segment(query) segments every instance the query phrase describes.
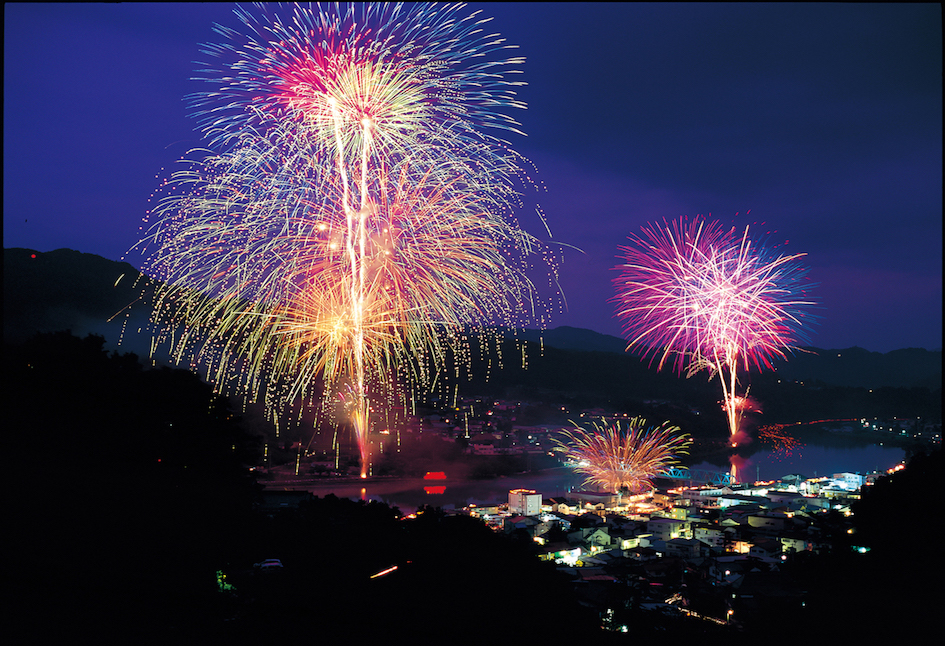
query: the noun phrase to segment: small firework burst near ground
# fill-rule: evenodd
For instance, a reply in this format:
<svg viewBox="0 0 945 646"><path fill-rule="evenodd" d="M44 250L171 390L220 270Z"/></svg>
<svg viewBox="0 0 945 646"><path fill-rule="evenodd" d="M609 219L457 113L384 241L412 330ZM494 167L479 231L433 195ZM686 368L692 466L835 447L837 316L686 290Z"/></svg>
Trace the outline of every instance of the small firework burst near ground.
<svg viewBox="0 0 945 646"><path fill-rule="evenodd" d="M621 248L623 262L616 267L620 275L614 280L616 313L622 321L629 348L658 361L658 370L668 364L688 377L704 369L719 376L731 439L736 442L742 408L737 403L742 397L736 391L738 370L770 368L773 359L782 359L805 339L804 330L813 320L805 268L799 262L804 254L782 255L749 237L748 227L742 233L698 217L644 227L642 235L630 237L630 244Z"/></svg>
<svg viewBox="0 0 945 646"><path fill-rule="evenodd" d="M576 427L561 434L555 441L568 460L574 462L575 468L586 476L585 485L598 486L615 493L647 491L652 488L652 480L678 463L678 457L687 454L692 440L681 429L666 422L658 426L648 426L645 419L633 418L623 428L618 421L609 426L602 426L595 423L590 429Z"/></svg>
<svg viewBox="0 0 945 646"><path fill-rule="evenodd" d="M484 25L489 21L456 5L354 3L350 4L237 7L240 29L216 26L224 42L204 46L208 60L197 74L211 88L189 98L210 149L194 152L166 182L142 243L148 254L147 273L162 281L153 318L158 342L168 342L178 361L202 366L214 383L230 385L265 403L273 418L295 401L322 398L322 388L346 393L347 419L355 426L363 477L367 472L372 403L380 403L394 391L412 391L443 366L447 353L464 354L469 334L500 326L544 325L544 308L528 275L539 256L552 260L542 243L519 226L514 214L528 181L523 161L500 136L519 131L512 112L525 107L516 97L518 57L508 55L513 48Z"/></svg>

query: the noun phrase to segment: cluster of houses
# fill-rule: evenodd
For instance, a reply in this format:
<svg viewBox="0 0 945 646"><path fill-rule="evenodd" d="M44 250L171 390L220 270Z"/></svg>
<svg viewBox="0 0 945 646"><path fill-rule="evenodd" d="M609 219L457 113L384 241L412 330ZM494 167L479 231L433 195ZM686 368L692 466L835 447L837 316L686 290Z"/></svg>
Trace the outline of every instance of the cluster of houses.
<svg viewBox="0 0 945 646"><path fill-rule="evenodd" d="M661 489L644 496L627 497L597 492L577 492L564 498L543 498L538 491L510 490L508 504L467 509L496 530L535 541L540 558L553 562L570 577L583 602L599 611L603 620L615 630L626 629L630 611L643 609L668 615L687 615L722 624L733 624L776 603L779 611L803 607L803 595L782 572L799 553L829 550L837 533L850 531L849 507L867 478L858 474L841 474L812 481L789 477L777 482L719 487Z"/></svg>

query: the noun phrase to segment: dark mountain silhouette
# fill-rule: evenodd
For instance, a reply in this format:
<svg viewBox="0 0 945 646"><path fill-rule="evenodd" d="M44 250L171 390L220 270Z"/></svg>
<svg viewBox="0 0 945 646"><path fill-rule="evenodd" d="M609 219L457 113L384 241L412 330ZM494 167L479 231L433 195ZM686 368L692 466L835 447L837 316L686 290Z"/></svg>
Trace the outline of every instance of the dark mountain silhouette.
<svg viewBox="0 0 945 646"><path fill-rule="evenodd" d="M775 364L776 371L782 379L803 381L808 379L838 386L868 388L896 387L903 388L919 387L933 389L942 387L942 352L915 348L900 349L883 354L856 347L844 349L821 350L809 348Z"/></svg>
<svg viewBox="0 0 945 646"><path fill-rule="evenodd" d="M115 351L124 326L135 331L148 320L150 312L150 290L142 291L152 283L147 277L136 286L140 272L128 263L112 261L93 254L66 249L43 253L30 249L4 248L3 337L5 343L21 343L35 334L70 330L79 337L92 333L105 337L109 348ZM148 346L144 338L133 334L127 335L130 344L121 348L122 352L136 352L144 356L148 355Z"/></svg>
<svg viewBox="0 0 945 646"><path fill-rule="evenodd" d="M885 354L854 347L843 349L824 349L807 347L788 355L787 359L775 361L773 371L783 380L820 382L824 385L860 388L940 388L942 384L942 352L915 348L900 349ZM623 339L577 328L563 326L542 332L538 330L518 330L514 337L560 349L605 352L624 354L627 344Z"/></svg>
<svg viewBox="0 0 945 646"><path fill-rule="evenodd" d="M4 248L4 341L18 343L38 332L51 332L68 329L80 337L90 332L104 336L113 350L124 330L121 351L148 355L148 340L137 332L150 315L150 290L133 287L140 273L131 265L68 249L42 253L30 249ZM644 360L625 352L625 340L584 329L563 326L542 332L525 329L508 336L529 343L530 371L507 369L505 374L491 378L507 387L516 385L574 393L593 391L599 394L622 391L634 383L656 397L672 388L690 389L707 380L702 375L686 381L668 373L660 374ZM941 389L942 377L942 352L911 348L882 354L854 347L842 350L807 348L775 363L773 374L783 381L800 381L814 385L853 388L908 388ZM145 276L145 286L152 284Z"/></svg>
<svg viewBox="0 0 945 646"><path fill-rule="evenodd" d="M544 331L527 329L517 331L515 336L525 340L564 350L578 350L624 354L627 344L623 339L598 333L590 330L566 326L562 326Z"/></svg>

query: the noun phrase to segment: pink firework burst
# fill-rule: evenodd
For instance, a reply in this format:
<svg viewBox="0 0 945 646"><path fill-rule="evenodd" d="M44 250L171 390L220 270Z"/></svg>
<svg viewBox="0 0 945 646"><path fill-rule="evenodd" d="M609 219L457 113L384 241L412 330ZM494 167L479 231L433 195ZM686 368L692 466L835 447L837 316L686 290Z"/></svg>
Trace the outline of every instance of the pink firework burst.
<svg viewBox="0 0 945 646"><path fill-rule="evenodd" d="M624 262L617 267L615 303L629 346L654 360L659 357L658 370L668 363L688 377L704 369L720 377L725 402L736 400L737 369L770 368L772 359L785 358L787 352L798 347L813 302L805 295L810 286L805 282L806 270L798 261L806 254L781 255L750 238L748 227L740 233L699 217L691 221L681 218L665 225L644 227L642 235L630 237L630 245L621 248ZM738 405L726 406L731 437L738 432Z"/></svg>

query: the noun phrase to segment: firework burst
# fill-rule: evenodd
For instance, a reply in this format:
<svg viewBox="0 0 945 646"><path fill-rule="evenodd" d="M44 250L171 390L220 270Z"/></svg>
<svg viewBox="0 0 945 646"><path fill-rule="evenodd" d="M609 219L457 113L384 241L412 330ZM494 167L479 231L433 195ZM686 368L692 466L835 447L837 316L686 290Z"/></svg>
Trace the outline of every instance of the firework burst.
<svg viewBox="0 0 945 646"><path fill-rule="evenodd" d="M296 5L287 20L261 4L256 15L237 7L245 32L217 26L227 43L205 47L214 60L200 74L214 88L190 98L210 147L170 176L141 245L149 250L146 272L162 281L153 314L157 343L169 341L177 360L203 365L216 383L229 383L267 402L273 418L294 399L318 397L320 388L348 388L365 476L370 390L387 390L398 380L417 385L442 366L448 350L458 351L468 329L543 323L544 308L527 273L540 253L554 273L554 261L537 239L520 228L512 214L527 180L520 159L495 132L518 130L507 110L522 108L509 75L520 58L503 58L504 40L483 30L484 20L459 14L459 5L356 4L314 10Z"/></svg>
<svg viewBox="0 0 945 646"><path fill-rule="evenodd" d="M652 480L677 463L677 457L688 453L691 439L677 427L665 422L657 427L647 426L646 420L638 417L631 420L624 429L618 421L609 426L592 425L591 429L576 427L563 433L555 440L568 459L576 463L576 468L586 476L585 484L602 487L615 493L625 491L638 492L652 488Z"/></svg>
<svg viewBox="0 0 945 646"><path fill-rule="evenodd" d="M698 218L689 223L683 218L661 227L645 227L641 236L630 238L631 244L622 248L624 262L617 269L615 304L618 317L622 319L630 349L638 349L652 361L659 357L658 370L669 364L688 377L704 369L720 378L731 437L736 437L740 416L737 371L771 366L772 359L785 358L786 352L797 348L813 302L806 297L805 270L798 261L805 254L779 255L750 239L748 227L741 233Z"/></svg>

